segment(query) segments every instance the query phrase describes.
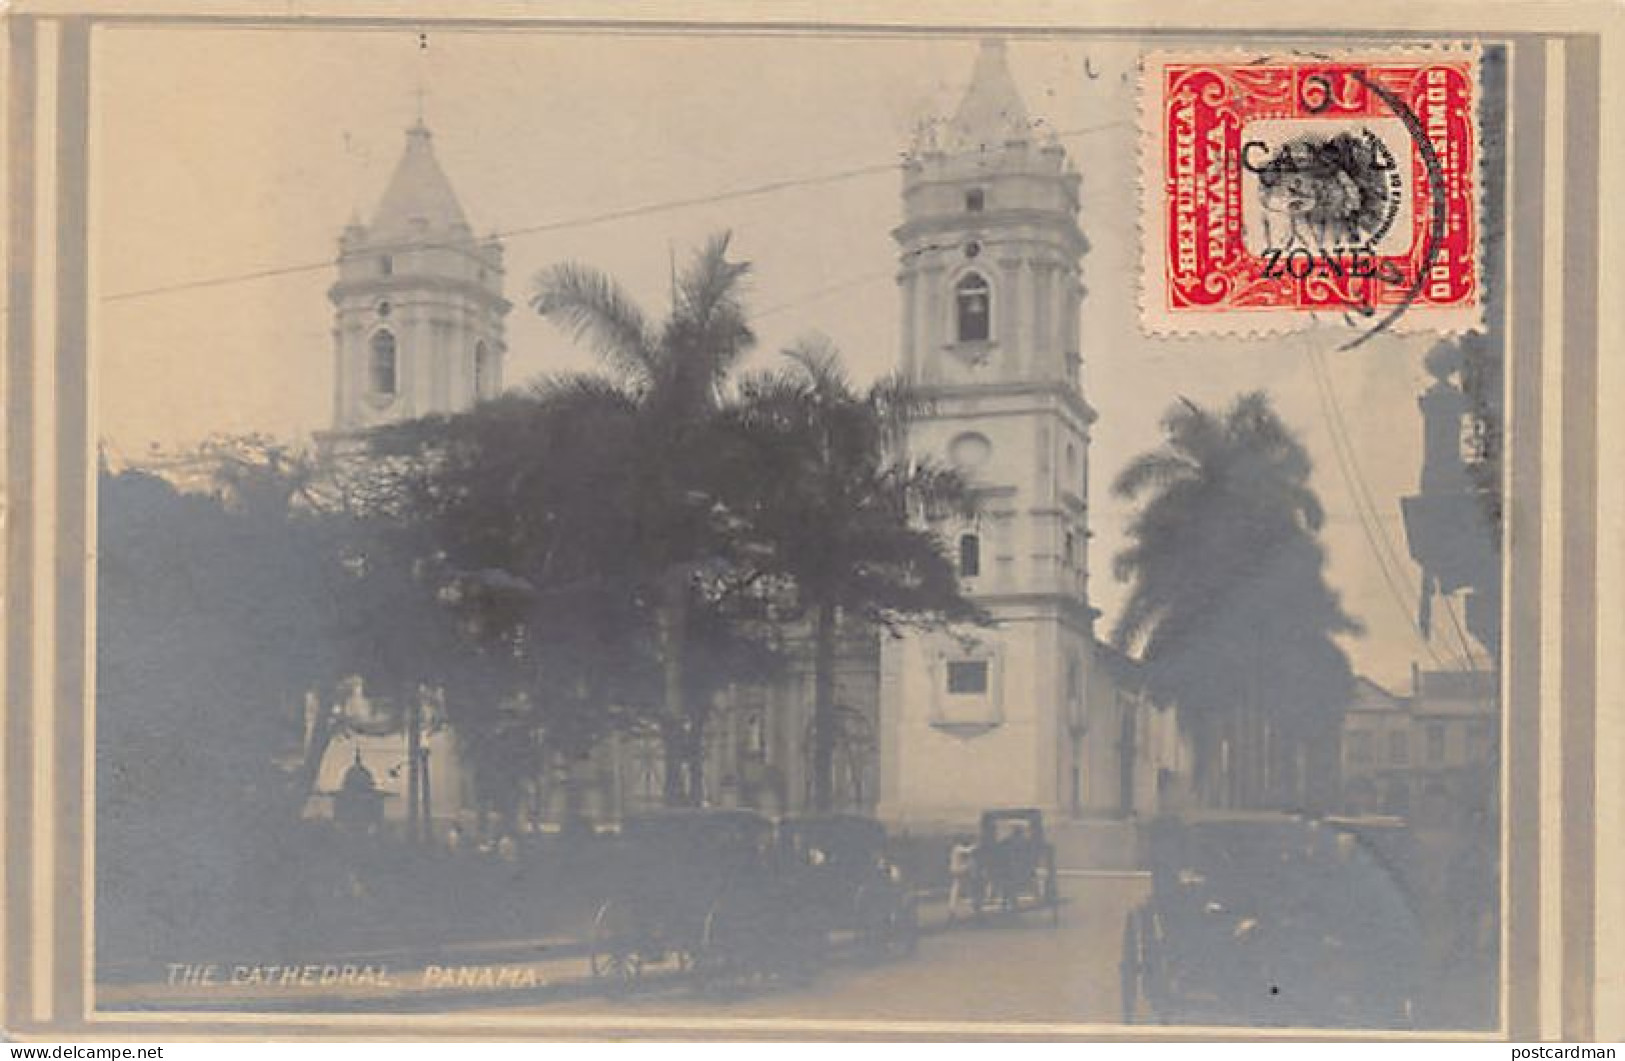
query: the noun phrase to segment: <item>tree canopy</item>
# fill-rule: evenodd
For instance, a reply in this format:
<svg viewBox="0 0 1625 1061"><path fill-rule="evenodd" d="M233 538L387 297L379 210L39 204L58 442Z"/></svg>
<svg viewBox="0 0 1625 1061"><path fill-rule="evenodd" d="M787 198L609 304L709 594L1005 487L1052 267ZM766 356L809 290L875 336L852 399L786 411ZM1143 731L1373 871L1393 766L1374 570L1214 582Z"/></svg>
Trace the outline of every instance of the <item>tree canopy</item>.
<svg viewBox="0 0 1625 1061"><path fill-rule="evenodd" d="M1128 546L1114 559L1114 574L1132 588L1112 634L1117 645L1144 658L1152 693L1177 705L1196 742L1199 769L1217 762L1221 740L1232 747L1234 800L1255 804L1272 797L1253 787L1267 773L1284 786L1295 769L1278 763L1270 770L1256 759L1265 723L1280 737L1323 746L1353 688L1349 660L1334 638L1360 631L1324 578L1324 556L1318 537L1325 514L1310 483L1313 462L1262 392L1251 392L1217 412L1183 400L1165 415L1163 446L1134 458L1118 475L1112 491L1139 506L1127 529Z"/></svg>
<svg viewBox="0 0 1625 1061"><path fill-rule="evenodd" d="M752 543L755 569L779 582L793 606L790 615L812 619L815 697L812 731L813 791L815 809L830 810L832 799L832 756L837 728L834 665L838 621L843 618L886 628L985 621L985 615L961 594L957 575L937 534L910 515L928 508L974 508L974 496L956 473L906 459L898 444L908 420L925 409L923 400L896 378L886 378L861 391L851 384L832 345L816 337L786 351L787 367L743 380L739 400L725 418L721 494L741 520L742 535Z"/></svg>

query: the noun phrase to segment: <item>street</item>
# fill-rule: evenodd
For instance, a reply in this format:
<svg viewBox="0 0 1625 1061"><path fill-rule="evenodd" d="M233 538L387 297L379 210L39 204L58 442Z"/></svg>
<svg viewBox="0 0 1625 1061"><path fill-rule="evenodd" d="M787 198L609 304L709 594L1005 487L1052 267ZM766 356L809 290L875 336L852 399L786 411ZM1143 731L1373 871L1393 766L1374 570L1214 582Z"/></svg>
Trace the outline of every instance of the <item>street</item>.
<svg viewBox="0 0 1625 1061"><path fill-rule="evenodd" d="M689 1019L720 1017L919 1021L982 1021L1116 1023L1122 1020L1118 966L1124 915L1149 892L1149 877L1129 872L1063 875L1060 923L1052 927L1048 911L988 914L983 921L963 920L949 926L940 900L922 908L923 935L916 955L873 965L839 954L807 984L773 985L738 995L696 991L693 979L656 967L636 987L616 994L591 979L586 953L568 943L514 943L423 954L355 954L331 976L279 977L260 967L222 966L208 973L198 966L148 980L98 985L98 1007L105 1010L218 1010L288 1012L457 1012L484 1008L517 1014Z"/></svg>
<svg viewBox="0 0 1625 1061"><path fill-rule="evenodd" d="M941 904L928 908L928 931L913 958L876 965L835 965L809 985L734 998L708 998L684 989L633 996L615 1003L614 1011L645 1017L725 1016L907 1021L914 1020L1116 1023L1122 1020L1118 966L1124 917L1149 891L1149 877L1126 874L1063 877L1063 905L1059 926L1052 927L1047 912L990 915L981 923L966 921L944 928ZM580 1001L546 1008L545 1012L595 1013L605 1010L602 1002Z"/></svg>

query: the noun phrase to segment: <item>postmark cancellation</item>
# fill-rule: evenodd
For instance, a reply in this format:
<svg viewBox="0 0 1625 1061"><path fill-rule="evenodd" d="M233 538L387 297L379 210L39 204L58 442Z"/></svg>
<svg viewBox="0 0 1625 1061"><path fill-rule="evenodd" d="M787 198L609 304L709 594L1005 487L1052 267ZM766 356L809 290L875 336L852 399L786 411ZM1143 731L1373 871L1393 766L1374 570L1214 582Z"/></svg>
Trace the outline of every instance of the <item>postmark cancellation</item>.
<svg viewBox="0 0 1625 1061"><path fill-rule="evenodd" d="M1267 333L1327 328L1363 335L1386 329L1459 333L1481 326L1483 294L1479 243L1478 51L1466 45L1343 55L1295 53L1276 55L1155 53L1146 57L1142 87L1142 324L1150 334Z"/></svg>

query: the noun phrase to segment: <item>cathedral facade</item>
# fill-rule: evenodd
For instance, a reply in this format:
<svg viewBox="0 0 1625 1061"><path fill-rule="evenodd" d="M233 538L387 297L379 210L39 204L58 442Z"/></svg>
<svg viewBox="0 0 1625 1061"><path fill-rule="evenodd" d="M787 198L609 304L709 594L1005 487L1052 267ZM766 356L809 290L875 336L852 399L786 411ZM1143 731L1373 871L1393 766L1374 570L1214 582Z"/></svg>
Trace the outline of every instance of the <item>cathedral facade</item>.
<svg viewBox="0 0 1625 1061"><path fill-rule="evenodd" d="M970 482L978 500L976 516L937 528L952 545L964 588L996 621L989 630L947 631L885 642L881 704L882 816L897 820L965 820L982 807L1016 804L1060 812L1081 801L1095 613L1088 604L1088 450L1095 413L1083 396L1079 345L1080 263L1088 245L1078 225L1080 179L1059 143L1038 136L1010 73L1001 42L983 44L968 88L952 120L918 144L904 166L903 220L898 229L902 373L926 398L931 411L910 426L910 458L954 467Z"/></svg>
<svg viewBox="0 0 1625 1061"><path fill-rule="evenodd" d="M929 412L910 425L907 456L959 469L979 499L975 517L933 527L951 547L965 591L994 619L988 626L896 635L844 622L838 652L835 798L840 809L868 813L909 828L963 828L990 807L1035 807L1059 818L1126 815L1167 805L1183 752L1170 712L1157 711L1143 694L1136 663L1097 641L1089 595L1089 445L1095 415L1083 390L1080 265L1088 246L1079 224L1079 176L1059 142L1038 134L1011 74L1002 43L985 42L953 118L920 139L905 161L897 242L901 372L928 400ZM370 225L351 224L343 234L335 286L335 430L340 434L396 419L462 409L502 387L504 297L501 246L474 238L421 124L409 130L406 151ZM708 728L703 776L705 802L788 814L811 803L812 660L809 640L785 630L785 676L770 685L730 688L719 697ZM664 758L656 737L611 738L587 761L539 773L528 815L537 821L558 821L567 804L601 820L656 807L662 799ZM437 820L472 811L461 780L435 789ZM348 745L333 756L349 763Z"/></svg>

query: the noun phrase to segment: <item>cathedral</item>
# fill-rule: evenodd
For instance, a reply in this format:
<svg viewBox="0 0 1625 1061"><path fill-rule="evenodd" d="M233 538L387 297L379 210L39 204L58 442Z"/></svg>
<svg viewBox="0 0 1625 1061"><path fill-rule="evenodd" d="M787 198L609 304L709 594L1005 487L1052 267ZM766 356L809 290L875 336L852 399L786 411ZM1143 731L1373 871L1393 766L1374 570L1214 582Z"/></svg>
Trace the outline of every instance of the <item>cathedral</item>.
<svg viewBox="0 0 1625 1061"><path fill-rule="evenodd" d="M993 630L888 639L882 650L880 815L894 820L971 819L980 807L1017 804L1059 813L1085 801L1088 744L1101 739L1089 727L1094 612L1087 602L1088 450L1094 414L1081 388L1079 263L1088 245L1078 226L1080 177L1058 142L1038 137L1008 68L1002 43L987 42L980 51L968 90L951 120L916 146L904 166L903 222L894 232L899 254L902 373L930 401L931 413L910 426L910 455L955 466L973 486L979 502L974 520L941 530L953 546L965 590L997 620Z"/></svg>
<svg viewBox="0 0 1625 1061"><path fill-rule="evenodd" d="M1096 639L1089 597L1089 445L1096 414L1084 394L1080 267L1088 246L1079 224L1079 175L1058 140L1038 134L1013 79L1002 42L986 41L953 117L920 136L903 164L901 222L895 230L900 301L899 369L930 401L930 411L908 429L909 455L957 467L980 499L975 518L936 528L951 546L965 590L996 620L989 628L893 636L871 628L844 628L838 655L836 789L839 806L911 828L963 828L988 807L1037 807L1056 819L1118 817L1155 811L1175 799L1185 754L1170 711L1156 710L1144 694L1135 662ZM502 388L504 299L501 245L475 238L421 121L407 132L406 149L370 224L353 221L343 232L334 287L334 428L339 434L406 417L463 409ZM706 802L790 813L810 802L811 648L791 630L785 636L786 675L771 685L733 688L722 696L707 734ZM656 741L618 737L591 760L539 785L530 812L536 822L558 820L567 786L589 816L611 818L660 804L663 757ZM433 813L440 822L467 812L470 798L445 735ZM346 743L328 757L347 765L356 750Z"/></svg>
<svg viewBox="0 0 1625 1061"><path fill-rule="evenodd" d="M406 147L369 225L353 219L341 235L337 280L328 294L334 307L334 430L350 432L390 421L461 410L503 389L504 319L511 306L503 297L503 250L497 239L477 240L433 150L432 134L420 119L406 133Z"/></svg>

